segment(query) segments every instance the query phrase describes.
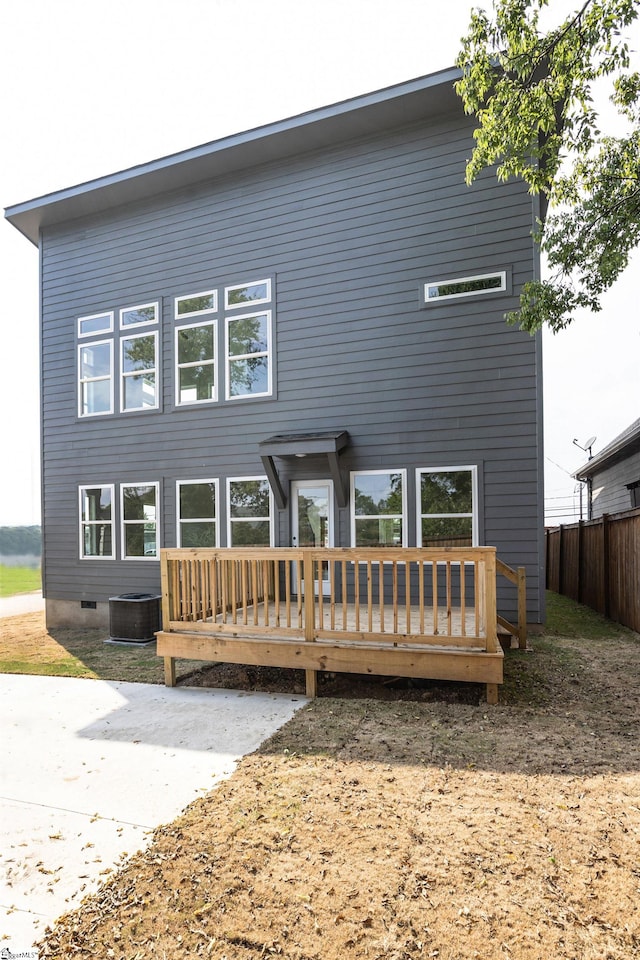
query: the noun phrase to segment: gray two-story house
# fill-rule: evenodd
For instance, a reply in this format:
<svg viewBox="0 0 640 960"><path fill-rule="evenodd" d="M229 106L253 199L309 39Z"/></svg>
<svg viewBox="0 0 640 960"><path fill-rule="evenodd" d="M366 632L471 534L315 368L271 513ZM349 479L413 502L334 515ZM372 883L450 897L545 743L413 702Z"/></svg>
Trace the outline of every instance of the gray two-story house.
<svg viewBox="0 0 640 960"><path fill-rule="evenodd" d="M463 172L473 144L473 120L465 116L453 87L458 71L449 70L255 129L8 208L5 217L40 250L44 591L49 625L107 624L110 596L160 590L160 547L317 544L331 546L495 545L502 561L527 567L529 623L543 618L541 341L504 322L505 311L516 306L522 283L538 275L538 255L532 237L538 204L521 182L499 183L489 172L467 188Z"/></svg>

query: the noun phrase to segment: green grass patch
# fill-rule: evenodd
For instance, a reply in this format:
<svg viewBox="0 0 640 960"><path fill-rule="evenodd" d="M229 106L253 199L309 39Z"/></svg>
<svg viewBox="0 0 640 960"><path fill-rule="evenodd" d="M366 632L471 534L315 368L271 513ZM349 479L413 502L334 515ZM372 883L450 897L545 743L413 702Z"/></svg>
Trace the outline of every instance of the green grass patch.
<svg viewBox="0 0 640 960"><path fill-rule="evenodd" d="M14 595L33 592L41 589L41 574L40 569L35 569L27 567L18 567L8 566L0 564L0 597L9 597Z"/></svg>
<svg viewBox="0 0 640 960"><path fill-rule="evenodd" d="M546 595L547 601L547 610L545 635L551 637L580 638L586 640L618 640L623 636L630 639L636 635L627 628L606 618L588 607L578 603L564 596L548 591Z"/></svg>

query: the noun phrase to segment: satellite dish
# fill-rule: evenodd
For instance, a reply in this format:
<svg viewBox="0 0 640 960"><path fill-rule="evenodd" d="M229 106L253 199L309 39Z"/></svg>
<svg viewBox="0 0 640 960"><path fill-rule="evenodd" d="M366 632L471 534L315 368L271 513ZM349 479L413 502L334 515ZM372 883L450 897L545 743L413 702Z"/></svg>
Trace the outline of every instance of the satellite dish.
<svg viewBox="0 0 640 960"><path fill-rule="evenodd" d="M591 436L585 443L583 449L590 449L595 442L597 438L596 436Z"/></svg>

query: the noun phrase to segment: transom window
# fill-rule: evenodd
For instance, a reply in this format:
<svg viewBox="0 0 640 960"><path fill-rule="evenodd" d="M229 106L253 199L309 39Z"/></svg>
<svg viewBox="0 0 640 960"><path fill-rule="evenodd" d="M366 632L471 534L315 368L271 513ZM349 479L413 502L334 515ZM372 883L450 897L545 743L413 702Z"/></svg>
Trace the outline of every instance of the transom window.
<svg viewBox="0 0 640 960"><path fill-rule="evenodd" d="M217 520L218 480L203 480L199 481L177 481L178 528L178 547L215 547L219 545L218 525Z"/></svg>
<svg viewBox="0 0 640 960"><path fill-rule="evenodd" d="M477 501L477 467L426 468L417 471L418 501L418 544L423 547L478 546Z"/></svg>
<svg viewBox="0 0 640 960"><path fill-rule="evenodd" d="M217 310L217 291L206 291L206 292L179 297L175 301L175 314L177 318L200 315Z"/></svg>
<svg viewBox="0 0 640 960"><path fill-rule="evenodd" d="M248 304L253 305L267 303L271 300L271 281L268 279L231 286L225 288L225 309L244 306Z"/></svg>
<svg viewBox="0 0 640 960"><path fill-rule="evenodd" d="M113 329L114 316L113 312L104 313L78 318L78 336L81 337L111 332Z"/></svg>
<svg viewBox="0 0 640 960"><path fill-rule="evenodd" d="M351 473L352 528L351 540L354 547L400 547L406 545L406 470L388 471L376 470Z"/></svg>
<svg viewBox="0 0 640 960"><path fill-rule="evenodd" d="M158 303L156 302L133 307L125 308L120 310L120 327L123 328L153 324L158 322Z"/></svg>
<svg viewBox="0 0 640 960"><path fill-rule="evenodd" d="M121 493L122 559L157 559L159 555L159 522L158 517L159 483L147 483L121 484Z"/></svg>
<svg viewBox="0 0 640 960"><path fill-rule="evenodd" d="M227 480L228 524L228 545L232 547L253 546L273 546L273 507L271 491L266 477L236 478Z"/></svg>
<svg viewBox="0 0 640 960"><path fill-rule="evenodd" d="M426 304L436 301L449 300L457 298L507 291L507 272L503 270L498 272L468 276L447 280L427 282L424 286L424 300Z"/></svg>
<svg viewBox="0 0 640 960"><path fill-rule="evenodd" d="M80 558L85 559L113 559L115 555L113 530L114 522L114 485L104 485L102 486L83 486L79 487L80 543Z"/></svg>

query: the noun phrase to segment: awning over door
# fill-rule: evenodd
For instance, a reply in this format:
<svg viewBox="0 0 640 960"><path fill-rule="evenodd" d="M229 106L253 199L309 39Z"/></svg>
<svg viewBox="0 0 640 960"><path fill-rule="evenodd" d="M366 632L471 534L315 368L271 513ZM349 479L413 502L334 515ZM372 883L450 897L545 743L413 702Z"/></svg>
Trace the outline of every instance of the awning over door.
<svg viewBox="0 0 640 960"><path fill-rule="evenodd" d="M339 467L339 454L349 444L349 435L346 430L329 431L275 435L260 442L259 449L262 462L277 504L280 509L285 509L287 505L287 497L274 462L275 458L284 459L304 458L310 456L326 456L329 470L334 486L339 507L346 507L348 500L347 490Z"/></svg>

